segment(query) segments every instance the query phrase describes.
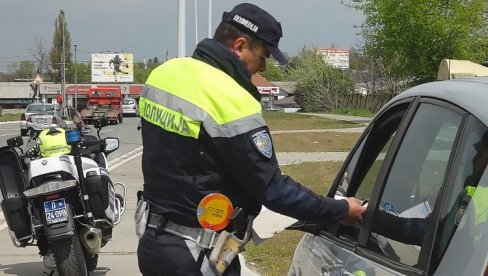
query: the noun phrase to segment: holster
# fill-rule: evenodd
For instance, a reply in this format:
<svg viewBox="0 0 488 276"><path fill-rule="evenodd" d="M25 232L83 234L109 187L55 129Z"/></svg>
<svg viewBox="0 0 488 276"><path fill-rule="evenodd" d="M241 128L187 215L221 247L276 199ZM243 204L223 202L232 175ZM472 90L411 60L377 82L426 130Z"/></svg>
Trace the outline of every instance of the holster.
<svg viewBox="0 0 488 276"><path fill-rule="evenodd" d="M149 210L149 205L142 197L138 202L134 217L135 225L135 232L139 239L142 237L145 231L148 220Z"/></svg>

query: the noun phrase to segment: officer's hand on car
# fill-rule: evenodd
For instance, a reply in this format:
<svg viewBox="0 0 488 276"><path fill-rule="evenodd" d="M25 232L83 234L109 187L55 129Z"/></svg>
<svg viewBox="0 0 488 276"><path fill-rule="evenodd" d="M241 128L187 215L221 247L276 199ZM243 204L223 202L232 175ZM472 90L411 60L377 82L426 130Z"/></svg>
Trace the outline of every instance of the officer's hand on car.
<svg viewBox="0 0 488 276"><path fill-rule="evenodd" d="M366 212L366 207L362 206L362 201L356 198L352 197L345 198L345 199L348 203L349 207L348 212L348 216L343 220L340 223L347 226L353 225L353 224L362 219L363 214Z"/></svg>

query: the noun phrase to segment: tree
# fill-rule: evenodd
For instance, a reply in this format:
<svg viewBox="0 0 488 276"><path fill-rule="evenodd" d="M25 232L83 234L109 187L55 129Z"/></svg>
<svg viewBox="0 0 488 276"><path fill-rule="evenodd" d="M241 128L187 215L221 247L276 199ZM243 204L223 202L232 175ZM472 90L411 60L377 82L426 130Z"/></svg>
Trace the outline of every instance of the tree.
<svg viewBox="0 0 488 276"><path fill-rule="evenodd" d="M273 62L267 59L266 64L266 69L264 72L260 72L260 76L261 75L269 81L282 81L286 79L286 74L283 68L279 66L278 66Z"/></svg>
<svg viewBox="0 0 488 276"><path fill-rule="evenodd" d="M341 100L343 95L353 92L354 85L350 77L342 71L331 66L325 63L321 56L317 54L316 49L309 49L303 48L299 55L290 61L287 72L290 78L297 82L295 100L301 106L303 111L311 112L326 111L340 107Z"/></svg>
<svg viewBox="0 0 488 276"><path fill-rule="evenodd" d="M36 72L36 68L34 62L28 60L24 60L16 63L9 64L8 66L8 70L11 75L16 79L30 80L34 77Z"/></svg>
<svg viewBox="0 0 488 276"><path fill-rule="evenodd" d="M411 77L418 82L423 82L435 79L438 67L442 58L465 59L480 63L486 59L487 55L486 49L488 45L487 35L488 27L484 16L487 11L486 0L473 0L469 1L457 0L448 1L442 0L419 1L415 0L350 0L349 5L363 11L367 18L361 27L361 35L365 43L364 48L366 55L381 59L391 67L391 72L394 76Z"/></svg>
<svg viewBox="0 0 488 276"><path fill-rule="evenodd" d="M89 64L82 63L78 63L76 64L77 76L77 82L80 83L90 83L91 81L91 65Z"/></svg>
<svg viewBox="0 0 488 276"><path fill-rule="evenodd" d="M38 38L34 38L33 45L32 47L28 49L28 51L34 58L37 64L37 72L42 75L45 73L48 73L49 69L48 64L46 61L47 56L47 52L46 48L43 43L42 39Z"/></svg>
<svg viewBox="0 0 488 276"><path fill-rule="evenodd" d="M53 45L51 49L50 54L51 75L53 82L61 82L62 78L62 74L61 73L62 69L63 41L63 34L64 36L64 44L65 68L67 69L65 77L66 81L74 81L74 68L72 71L70 68L72 64L71 40L69 31L68 31L64 13L60 13L56 19L54 24L55 28L53 38Z"/></svg>
<svg viewBox="0 0 488 276"><path fill-rule="evenodd" d="M136 62L138 63L134 63L134 82L137 83L145 83L146 80L149 75L159 64L155 63L149 63L145 64L142 62Z"/></svg>
<svg viewBox="0 0 488 276"><path fill-rule="evenodd" d="M380 57L367 56L362 52L355 49L350 49L350 75L358 87L365 89L366 94L377 94L379 93L392 95L391 97L396 95L407 88L408 88L411 78L398 76L392 74L392 68L391 63L387 63Z"/></svg>

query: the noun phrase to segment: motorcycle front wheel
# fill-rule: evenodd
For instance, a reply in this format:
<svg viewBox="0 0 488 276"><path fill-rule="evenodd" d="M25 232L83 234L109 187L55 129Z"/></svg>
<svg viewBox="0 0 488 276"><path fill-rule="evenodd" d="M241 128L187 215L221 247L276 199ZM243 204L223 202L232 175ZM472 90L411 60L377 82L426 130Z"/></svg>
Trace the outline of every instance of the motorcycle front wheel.
<svg viewBox="0 0 488 276"><path fill-rule="evenodd" d="M51 241L51 246L54 256L56 264L58 274L65 276L87 276L88 272L82 247L76 232L74 235L68 238L56 240Z"/></svg>

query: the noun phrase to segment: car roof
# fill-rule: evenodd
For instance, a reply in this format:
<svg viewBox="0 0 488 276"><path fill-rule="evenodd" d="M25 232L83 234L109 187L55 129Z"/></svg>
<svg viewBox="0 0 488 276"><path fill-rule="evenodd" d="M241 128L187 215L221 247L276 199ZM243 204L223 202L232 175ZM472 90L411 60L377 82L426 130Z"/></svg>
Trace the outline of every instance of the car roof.
<svg viewBox="0 0 488 276"><path fill-rule="evenodd" d="M392 99L383 109L390 105L392 103L409 97L422 96L435 98L448 101L468 111L476 117L486 125L488 125L488 110L485 105L488 101L488 77L478 77L476 78L447 80L443 81L436 81L419 85L406 90Z"/></svg>

